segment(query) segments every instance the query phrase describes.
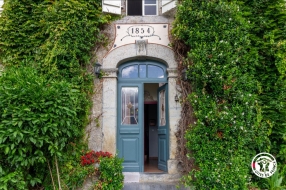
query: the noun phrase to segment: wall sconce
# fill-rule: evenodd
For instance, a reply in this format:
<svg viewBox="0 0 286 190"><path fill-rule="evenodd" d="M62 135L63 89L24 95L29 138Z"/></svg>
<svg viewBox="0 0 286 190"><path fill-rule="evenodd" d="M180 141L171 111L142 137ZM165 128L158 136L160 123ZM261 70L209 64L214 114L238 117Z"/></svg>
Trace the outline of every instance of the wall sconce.
<svg viewBox="0 0 286 190"><path fill-rule="evenodd" d="M175 102L177 103L179 100L177 93L175 96Z"/></svg>
<svg viewBox="0 0 286 190"><path fill-rule="evenodd" d="M188 70L184 69L182 71L182 79L183 81L187 81L188 80L187 71Z"/></svg>
<svg viewBox="0 0 286 190"><path fill-rule="evenodd" d="M174 99L176 103L176 111L177 109L177 104L179 100L177 93L174 98Z"/></svg>
<svg viewBox="0 0 286 190"><path fill-rule="evenodd" d="M100 63L96 62L94 68L94 73L98 78L101 70L101 66L102 66Z"/></svg>

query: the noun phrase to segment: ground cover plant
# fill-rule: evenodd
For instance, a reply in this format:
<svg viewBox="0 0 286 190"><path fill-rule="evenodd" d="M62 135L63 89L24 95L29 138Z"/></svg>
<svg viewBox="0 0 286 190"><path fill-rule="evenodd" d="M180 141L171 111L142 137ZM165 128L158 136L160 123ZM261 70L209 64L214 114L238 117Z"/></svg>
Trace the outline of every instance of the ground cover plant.
<svg viewBox="0 0 286 190"><path fill-rule="evenodd" d="M281 1L226 1L222 0L208 1L184 0L179 3L176 18L172 32L176 49L179 55L182 55L182 66L187 69L188 82L184 85L190 85L190 93L183 102L190 103L194 111L195 120L190 125L185 135L187 148L192 152L188 156L195 160L195 166L184 179L187 185L193 184L199 189L249 189L255 182L262 188L266 188L265 181L254 176L251 171L250 164L253 157L260 152L272 152L279 161L279 167L285 166L284 154L285 134L285 29L285 8Z"/></svg>
<svg viewBox="0 0 286 190"><path fill-rule="evenodd" d="M91 49L95 46L105 43L105 37L100 32L101 27L111 20L111 16L101 14L101 0L84 0L50 1L28 0L24 1L16 0L10 1L6 0L4 6L4 10L1 14L0 21L0 64L5 69L1 69L0 78L1 83L0 92L0 189L33 189L51 185L50 188L69 189L81 186L85 178L94 172L92 166L82 167L80 163L80 157L87 148L86 142L82 142L85 126L89 123L88 116L91 104L90 97L93 92L93 74L87 70L93 66L89 64L92 58ZM76 173L74 181L77 175L76 185L71 183L70 172Z"/></svg>

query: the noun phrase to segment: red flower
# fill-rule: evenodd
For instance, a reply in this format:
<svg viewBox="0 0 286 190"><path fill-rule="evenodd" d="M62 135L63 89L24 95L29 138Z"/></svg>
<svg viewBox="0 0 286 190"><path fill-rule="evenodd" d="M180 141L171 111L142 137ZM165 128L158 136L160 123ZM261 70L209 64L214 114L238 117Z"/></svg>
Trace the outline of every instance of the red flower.
<svg viewBox="0 0 286 190"><path fill-rule="evenodd" d="M86 155L81 156L81 165L83 166L92 164L96 162L99 162L99 158L102 157L108 157L108 158L112 157L112 154L108 152L96 151L98 152L90 151L86 153L84 154Z"/></svg>

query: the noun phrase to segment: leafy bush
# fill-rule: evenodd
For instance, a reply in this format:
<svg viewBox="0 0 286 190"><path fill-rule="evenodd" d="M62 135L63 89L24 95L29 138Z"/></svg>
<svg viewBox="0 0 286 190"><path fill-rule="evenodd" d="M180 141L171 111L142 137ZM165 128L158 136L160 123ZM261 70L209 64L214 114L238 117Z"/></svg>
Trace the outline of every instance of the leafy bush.
<svg viewBox="0 0 286 190"><path fill-rule="evenodd" d="M255 68L259 63L257 50L251 46L250 33L251 26L247 19L245 19L239 4L235 1L225 1L221 0L209 1L200 1L184 0L178 7L176 20L174 24L173 35L176 40L183 41L190 49L185 58L185 64L187 68L188 78L191 82L193 92L189 95L188 99L192 104L197 121L191 125L191 129L186 132L187 146L192 152L190 156L194 157L197 167L185 178L187 186L192 183L199 189L246 189L252 178L250 167L251 160L257 153L269 150L269 140L266 133L271 131L263 120L261 107L258 101L258 92L261 85L255 76Z"/></svg>
<svg viewBox="0 0 286 190"><path fill-rule="evenodd" d="M65 162L60 162L64 165L61 166L62 170L61 181L63 189L74 189L83 185L84 181L90 178L94 183L94 189L122 189L123 185L123 181L124 177L122 171L122 164L123 160L113 155L108 152L103 152L101 151L97 152L85 150L79 151L76 149L81 148L85 148L80 145L71 144L70 148L69 153L81 159L73 159L67 156L64 158ZM49 177L45 182L45 190L53 189L51 180ZM78 152L81 152L81 155L79 156ZM58 174L52 174L55 176Z"/></svg>
<svg viewBox="0 0 286 190"><path fill-rule="evenodd" d="M286 186L283 187L282 184L284 178L285 178L282 173L282 176L280 172L279 171L279 167L276 172L269 178L264 179L267 181L267 189L272 190L285 190L286 188Z"/></svg>
<svg viewBox="0 0 286 190"><path fill-rule="evenodd" d="M119 158L116 156L114 157L100 157L100 161L99 170L100 174L99 176L99 180L95 185L94 189L99 190L97 189L104 190L117 189L121 189L123 188L123 184L124 176L122 172L123 168L122 164L123 160L124 159Z"/></svg>
<svg viewBox="0 0 286 190"><path fill-rule="evenodd" d="M38 75L38 71L34 68L30 67L21 66L16 68L15 67L7 68L4 73L0 76L0 81L1 85L0 90L0 138L1 166L2 170L14 172L18 171L22 172L25 180L29 181L30 185L34 185L37 182L41 182L45 174L37 172L37 168L46 165L46 161L55 155L59 156L70 139L76 138L82 134L80 119L75 116L82 110L80 102L82 96L78 90L73 88L71 84L63 80L60 81L48 79L41 75Z"/></svg>
<svg viewBox="0 0 286 190"><path fill-rule="evenodd" d="M93 76L87 71L92 55L90 51L94 46L104 43L105 37L100 31L101 26L111 20L110 16L101 14L101 0L82 0L50 1L28 0L24 1L16 0L14 1L5 1L4 8L0 18L0 63L4 65L5 70L1 77L0 112L0 184L10 189L30 188L37 185L41 186L43 181L48 181L48 163L51 163L52 173L59 176L58 168L53 165L61 167L59 172L63 172L63 179L76 168L81 166L71 161L70 155L77 156L81 149L77 148L68 152L70 143L80 144L84 128L88 122L87 116L91 105L90 97L93 92ZM90 169L77 172L82 180L89 175ZM15 184L11 176L18 174L20 183ZM79 180L78 185L83 183Z"/></svg>
<svg viewBox="0 0 286 190"><path fill-rule="evenodd" d="M2 170L0 176L0 189L2 190L15 189L19 190L23 190L27 189L26 182L24 180L23 173L21 171L17 171L11 172L7 171L7 174L6 172Z"/></svg>
<svg viewBox="0 0 286 190"><path fill-rule="evenodd" d="M285 37L286 31L286 17L285 0L263 0L261 1L245 1L242 7L244 13L244 17L249 20L251 27L250 34L251 46L258 50L259 56L259 63L256 67L255 77L260 81L259 101L262 106L263 120L272 128L270 137L271 143L271 152L282 165L286 165L286 104L285 100L286 96L286 64L285 60L286 50L286 41Z"/></svg>

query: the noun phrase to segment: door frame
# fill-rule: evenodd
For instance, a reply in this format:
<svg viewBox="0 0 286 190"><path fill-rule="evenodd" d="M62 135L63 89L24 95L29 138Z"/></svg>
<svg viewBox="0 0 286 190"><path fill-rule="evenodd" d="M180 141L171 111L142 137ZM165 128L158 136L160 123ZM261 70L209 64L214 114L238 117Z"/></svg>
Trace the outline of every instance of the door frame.
<svg viewBox="0 0 286 190"><path fill-rule="evenodd" d="M122 156L120 152L120 130L120 125L121 119L120 121L121 115L121 94L121 88L127 86L131 87L132 86L141 86L141 91L139 88L138 93L138 97L140 97L139 93L142 93L141 98L143 95L143 99L137 103L143 108L143 113L141 110L141 115L139 116L138 114L138 118L141 117L141 121L145 120L144 119L144 83L168 83L167 70L166 65L161 63L157 61L147 60L135 60L133 61L129 61L120 65L118 68L119 68L118 74L117 89L117 114L116 112L117 118L117 124L116 135L117 133L116 142L116 148L118 152L118 157ZM143 64L158 66L162 68L164 73L164 77L162 78L148 78L148 69L147 69L146 73L146 78L140 78L138 72L138 78L123 78L122 75L122 70L127 67L134 65L138 65L138 69L140 64L141 65L145 65ZM139 147L139 171L130 169L124 170L124 167L122 171L129 172L144 172L144 123L141 123L140 132ZM169 156L169 147L167 147L168 154ZM166 103L168 103L168 99L167 98ZM167 140L169 141L169 134ZM169 112L169 109L165 111ZM125 164L123 161L123 167ZM170 118L166 118L167 120ZM148 68L147 65L146 68ZM139 73L139 68L138 71Z"/></svg>

